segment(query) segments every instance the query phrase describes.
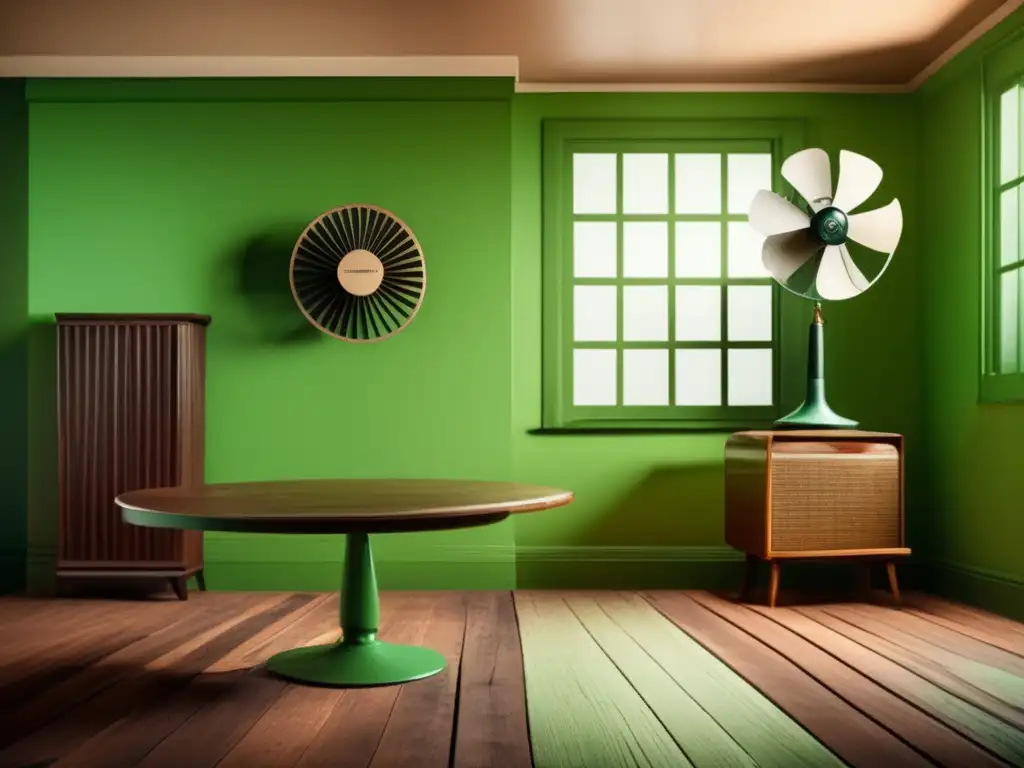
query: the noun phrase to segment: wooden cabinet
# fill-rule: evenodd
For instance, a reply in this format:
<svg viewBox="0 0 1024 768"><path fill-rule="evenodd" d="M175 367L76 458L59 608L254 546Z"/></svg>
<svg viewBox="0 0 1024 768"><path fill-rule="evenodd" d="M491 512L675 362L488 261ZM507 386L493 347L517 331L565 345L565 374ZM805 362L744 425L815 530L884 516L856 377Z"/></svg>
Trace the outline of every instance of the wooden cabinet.
<svg viewBox="0 0 1024 768"><path fill-rule="evenodd" d="M205 332L211 318L198 315L147 315L57 314L59 532L57 579L92 577L148 577L168 580L180 599L187 598L186 579L194 573L202 589L203 532L135 527L123 522L114 497L128 490L204 483Z"/></svg>
<svg viewBox="0 0 1024 768"><path fill-rule="evenodd" d="M880 559L885 561L891 590L898 600L895 558L911 554L904 536L903 443L902 435L851 430L783 430L740 432L729 437L725 451L725 535L727 543L747 554L747 576L743 591L748 593L757 561L770 561L769 605L775 604L782 560L836 558Z"/></svg>

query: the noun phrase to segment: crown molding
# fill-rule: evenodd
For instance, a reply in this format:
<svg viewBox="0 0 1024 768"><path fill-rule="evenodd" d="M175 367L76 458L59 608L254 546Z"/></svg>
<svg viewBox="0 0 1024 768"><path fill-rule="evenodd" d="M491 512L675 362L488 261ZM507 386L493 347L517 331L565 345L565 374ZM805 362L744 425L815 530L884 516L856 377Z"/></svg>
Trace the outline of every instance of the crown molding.
<svg viewBox="0 0 1024 768"><path fill-rule="evenodd" d="M0 78L183 78L414 77L514 78L516 93L809 93L898 94L916 91L956 56L1024 5L1024 0L1008 0L958 40L906 83L888 84L810 83L739 83L731 82L671 83L590 83L524 82L519 80L519 60L517 56L391 56L327 57L266 56L62 56L58 55L0 56Z"/></svg>
<svg viewBox="0 0 1024 768"><path fill-rule="evenodd" d="M0 56L0 77L15 78L265 78L318 77L421 77L430 78L463 77L486 78L509 77L518 79L519 62L517 56L391 56L325 57L262 56Z"/></svg>

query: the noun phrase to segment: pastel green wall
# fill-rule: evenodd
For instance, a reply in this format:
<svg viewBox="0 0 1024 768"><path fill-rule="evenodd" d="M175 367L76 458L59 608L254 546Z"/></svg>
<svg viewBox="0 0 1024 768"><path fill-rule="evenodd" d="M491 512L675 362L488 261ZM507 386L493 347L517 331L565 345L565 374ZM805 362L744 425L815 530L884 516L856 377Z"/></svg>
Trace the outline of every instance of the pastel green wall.
<svg viewBox="0 0 1024 768"><path fill-rule="evenodd" d="M921 263L923 445L927 464L926 505L923 511L934 534L935 587L952 595L1024 616L1024 555L1024 515L1020 514L1024 490L1020 437L1024 432L1024 409L1019 405L979 405L981 248L982 64L984 54L1005 39L1024 31L1024 12L1017 12L953 61L915 97L919 108L921 204Z"/></svg>
<svg viewBox="0 0 1024 768"><path fill-rule="evenodd" d="M541 282L541 125L544 118L795 118L803 121L806 146L821 146L834 155L843 147L874 157L885 170L884 184L864 209L898 196L908 222L917 218L916 116L910 99L899 96L760 94L548 94L516 96L513 102L513 225L512 229L513 371L511 440L517 478L573 488L577 501L561 512L516 519L518 570L522 583L654 581L672 585L687 571L697 580L720 577L719 561L734 557L723 545L722 459L725 433L586 436L527 434L540 425L540 315L538 311ZM827 307L827 369L830 402L839 412L860 419L864 428L904 432L910 462L917 467L920 455L918 404L920 382L917 352L919 341L916 277L919 266L916 230L907 228L893 264L881 281L863 298ZM788 365L804 366L806 342L785 350ZM912 515L909 533L915 546L923 532ZM908 483L908 504L917 503L917 485Z"/></svg>
<svg viewBox="0 0 1024 768"><path fill-rule="evenodd" d="M912 98L901 96L686 94L628 95L512 95L510 84L282 82L102 83L31 82L29 311L40 331L32 349L31 553L38 564L53 556L51 350L43 335L56 311L183 311L209 313L207 464L209 481L325 476L444 476L512 479L571 488L578 495L574 505L484 530L382 539L377 548L384 586L511 586L705 583L732 575L736 556L724 546L722 531L722 433L586 436L530 435L540 423L540 144L542 119L581 117L799 118L809 146L861 151L881 163L887 176L872 204L899 196L908 222L918 218L917 118ZM422 312L404 333L381 345L333 343L306 328L287 295L286 258L300 227L327 207L361 199L396 210L415 229L428 258L429 288ZM909 226L891 270L867 296L828 309L827 363L832 405L871 428L905 432L912 468L921 457L917 229ZM212 587L333 588L340 551L333 539L208 536L208 577ZM803 365L803 344L786 351L786 365ZM918 515L911 514L911 543L924 541ZM912 475L907 498L915 508L920 494Z"/></svg>
<svg viewBox="0 0 1024 768"><path fill-rule="evenodd" d="M27 302L28 242L27 238L28 138L27 110L24 95L24 82L19 80L0 80L0 593L21 589L24 584L27 537L26 517L27 489L27 353L28 319Z"/></svg>

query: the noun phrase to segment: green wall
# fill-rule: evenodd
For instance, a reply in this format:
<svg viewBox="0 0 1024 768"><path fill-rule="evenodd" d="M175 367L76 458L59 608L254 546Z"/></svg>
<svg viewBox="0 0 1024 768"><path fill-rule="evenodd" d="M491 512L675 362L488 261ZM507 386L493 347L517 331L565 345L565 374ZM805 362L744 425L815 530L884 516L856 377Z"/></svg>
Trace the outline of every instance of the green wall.
<svg viewBox="0 0 1024 768"><path fill-rule="evenodd" d="M798 117L809 146L852 149L877 159L887 175L872 204L900 197L908 223L918 219L917 114L910 96L724 94L514 95L508 82L77 82L30 82L30 313L37 330L32 346L30 572L42 581L53 559L54 523L51 317L55 311L209 312L207 465L209 482L323 476L443 476L509 479L567 487L578 494L575 504L489 529L380 539L379 570L384 586L703 585L735 576L736 555L722 542L722 433L565 436L529 434L540 425L541 122L547 117ZM287 294L287 257L303 224L330 206L357 201L372 202L397 211L418 234L427 256L430 287L421 313L405 332L381 345L343 345L307 329ZM922 461L918 230L909 225L892 268L870 294L828 309L828 372L832 405L870 428L904 432L912 468ZM206 541L210 587L333 588L341 544L331 539L210 535ZM926 541L922 517L912 513L909 528L914 546ZM919 470L907 487L911 507L919 507ZM787 365L803 365L803 344L787 351Z"/></svg>
<svg viewBox="0 0 1024 768"><path fill-rule="evenodd" d="M19 80L0 80L0 593L22 589L24 584L27 540L26 500L27 490L27 417L28 241L27 237L28 143L27 109L24 94L24 82Z"/></svg>
<svg viewBox="0 0 1024 768"><path fill-rule="evenodd" d="M1017 12L953 61L918 94L921 197L921 264L923 445L927 462L926 505L922 511L934 533L935 587L943 592L1024 618L1024 516L1020 511L1024 494L1024 475L1021 471L1021 436L1024 432L1024 409L1017 404L989 405L979 404L981 248L982 63L985 52L1024 29L1024 11Z"/></svg>

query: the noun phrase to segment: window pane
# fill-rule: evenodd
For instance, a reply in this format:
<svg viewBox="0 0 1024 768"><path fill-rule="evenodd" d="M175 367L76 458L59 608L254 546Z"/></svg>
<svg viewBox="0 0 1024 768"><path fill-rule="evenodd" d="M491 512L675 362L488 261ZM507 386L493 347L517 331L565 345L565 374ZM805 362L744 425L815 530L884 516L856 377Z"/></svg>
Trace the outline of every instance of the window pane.
<svg viewBox="0 0 1024 768"><path fill-rule="evenodd" d="M668 154L623 154L623 214L668 214Z"/></svg>
<svg viewBox="0 0 1024 768"><path fill-rule="evenodd" d="M727 291L727 338L731 341L772 341L772 286L728 286Z"/></svg>
<svg viewBox="0 0 1024 768"><path fill-rule="evenodd" d="M1016 373L1019 369L1018 340L1019 316L1019 294L1020 270L1014 270L1000 275L999 348L999 373Z"/></svg>
<svg viewBox="0 0 1024 768"><path fill-rule="evenodd" d="M574 287L574 338L578 341L617 341L617 288L613 286L578 286Z"/></svg>
<svg viewBox="0 0 1024 768"><path fill-rule="evenodd" d="M617 397L617 354L615 350L575 349L573 356L573 404L579 406L591 406L616 405Z"/></svg>
<svg viewBox="0 0 1024 768"><path fill-rule="evenodd" d="M1019 260L1019 188L1015 187L1000 194L999 225L999 261L1002 266Z"/></svg>
<svg viewBox="0 0 1024 768"><path fill-rule="evenodd" d="M678 349L676 353L675 404L681 406L721 406L721 349Z"/></svg>
<svg viewBox="0 0 1024 768"><path fill-rule="evenodd" d="M721 154L676 154L675 159L675 212L682 214L721 214Z"/></svg>
<svg viewBox="0 0 1024 768"><path fill-rule="evenodd" d="M727 226L727 269L729 277L746 278L753 278L770 277L762 262L761 256L764 239L749 223L745 222L729 222Z"/></svg>
<svg viewBox="0 0 1024 768"><path fill-rule="evenodd" d="M744 406L771 405L773 393L772 349L729 349L727 361L727 397L728 405Z"/></svg>
<svg viewBox="0 0 1024 768"><path fill-rule="evenodd" d="M613 214L617 212L617 175L615 154L573 154L573 211L578 214Z"/></svg>
<svg viewBox="0 0 1024 768"><path fill-rule="evenodd" d="M730 154L727 159L727 190L728 210L730 214L747 214L751 202L758 191L763 189L772 190L772 167L770 154Z"/></svg>
<svg viewBox="0 0 1024 768"><path fill-rule="evenodd" d="M623 277L648 278L668 278L668 222L628 222L623 224Z"/></svg>
<svg viewBox="0 0 1024 768"><path fill-rule="evenodd" d="M574 273L575 277L600 278L613 278L617 276L617 225L613 222L575 222L573 230Z"/></svg>
<svg viewBox="0 0 1024 768"><path fill-rule="evenodd" d="M675 298L675 336L677 341L719 341L721 337L721 288L717 286L677 286Z"/></svg>
<svg viewBox="0 0 1024 768"><path fill-rule="evenodd" d="M721 276L721 224L717 222L677 222L676 227L675 260L676 277L703 278L713 278Z"/></svg>
<svg viewBox="0 0 1024 768"><path fill-rule="evenodd" d="M668 286L625 286L623 290L623 341L667 341L669 328L668 297Z"/></svg>
<svg viewBox="0 0 1024 768"><path fill-rule="evenodd" d="M623 405L647 405L657 406L668 405L668 349L628 349L623 351Z"/></svg>
<svg viewBox="0 0 1024 768"><path fill-rule="evenodd" d="M1001 95L999 108L1000 116L999 139L1000 183L1004 183L1018 177L1019 173L1019 149L1021 141L1019 128L1020 120L1020 104L1019 87L1015 86Z"/></svg>

